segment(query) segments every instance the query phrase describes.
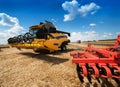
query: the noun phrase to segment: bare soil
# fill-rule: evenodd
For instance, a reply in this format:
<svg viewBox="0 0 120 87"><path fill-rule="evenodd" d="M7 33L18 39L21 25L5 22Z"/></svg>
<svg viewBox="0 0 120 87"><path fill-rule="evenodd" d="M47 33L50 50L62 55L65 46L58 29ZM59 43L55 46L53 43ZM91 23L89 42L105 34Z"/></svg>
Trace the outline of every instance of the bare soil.
<svg viewBox="0 0 120 87"><path fill-rule="evenodd" d="M59 51L51 54L39 53L32 52L34 51L30 49L22 49L21 51L15 48L6 48L1 50L0 55L0 87L109 87L120 87L120 85L115 82L115 80L111 79L109 79L109 82L105 82L107 81L103 79L100 79L100 83L99 83L94 79L92 79L93 83L89 84L88 83L88 79L87 81L84 77L85 83L82 84L79 80L76 71L76 65L72 63L72 57L70 56L70 52L75 51L83 51L86 46L86 44L70 43L68 46L68 51L64 52Z"/></svg>

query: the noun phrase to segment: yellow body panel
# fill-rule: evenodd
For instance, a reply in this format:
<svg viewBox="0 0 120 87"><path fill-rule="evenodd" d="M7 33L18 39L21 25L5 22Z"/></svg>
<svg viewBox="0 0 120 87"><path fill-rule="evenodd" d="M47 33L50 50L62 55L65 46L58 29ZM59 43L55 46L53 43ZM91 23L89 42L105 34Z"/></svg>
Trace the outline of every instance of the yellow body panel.
<svg viewBox="0 0 120 87"><path fill-rule="evenodd" d="M37 29L42 29L44 25L45 24L40 24L42 25L38 25L32 26L31 25L30 30Z"/></svg>

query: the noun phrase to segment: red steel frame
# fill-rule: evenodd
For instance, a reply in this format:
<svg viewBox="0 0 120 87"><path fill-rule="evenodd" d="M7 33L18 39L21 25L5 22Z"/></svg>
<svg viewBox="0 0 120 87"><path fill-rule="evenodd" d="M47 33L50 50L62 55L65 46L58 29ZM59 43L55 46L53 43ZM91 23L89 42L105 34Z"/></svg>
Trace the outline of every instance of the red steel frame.
<svg viewBox="0 0 120 87"><path fill-rule="evenodd" d="M73 56L72 62L79 65L79 66L82 70L83 71L81 75L82 76L88 76L89 71L88 70L86 66L86 64L90 67L88 68L92 68L94 72L95 73L92 73L91 77L97 77L110 78L108 77L116 78L120 78L120 50L119 51L115 51L115 50L118 46L120 48L120 35L118 35L117 40L115 43L115 46L112 46L108 48L104 49L97 49L93 47L89 44L87 48L84 50L87 52L79 53L81 52L75 53L76 52L71 52L70 55ZM104 69L105 73L106 74L101 74L99 70L100 69ZM112 69L116 70L117 74L118 73L117 75L113 74L112 70L111 72Z"/></svg>

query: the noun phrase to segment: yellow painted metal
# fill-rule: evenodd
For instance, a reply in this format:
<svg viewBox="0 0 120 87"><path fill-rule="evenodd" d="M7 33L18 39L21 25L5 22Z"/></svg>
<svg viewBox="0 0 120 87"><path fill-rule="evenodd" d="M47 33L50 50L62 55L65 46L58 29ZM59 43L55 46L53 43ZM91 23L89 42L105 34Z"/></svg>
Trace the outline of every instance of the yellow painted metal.
<svg viewBox="0 0 120 87"><path fill-rule="evenodd" d="M39 24L41 25L35 25L30 27L30 30L38 29L42 29L44 26L44 24Z"/></svg>

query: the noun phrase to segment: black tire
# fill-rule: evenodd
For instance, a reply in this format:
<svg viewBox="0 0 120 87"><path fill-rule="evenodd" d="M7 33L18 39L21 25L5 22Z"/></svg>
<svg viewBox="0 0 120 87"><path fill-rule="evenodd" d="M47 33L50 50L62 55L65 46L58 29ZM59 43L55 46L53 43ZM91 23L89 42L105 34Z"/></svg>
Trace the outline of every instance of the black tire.
<svg viewBox="0 0 120 87"><path fill-rule="evenodd" d="M62 44L61 47L61 51L66 51L67 49L66 44Z"/></svg>

